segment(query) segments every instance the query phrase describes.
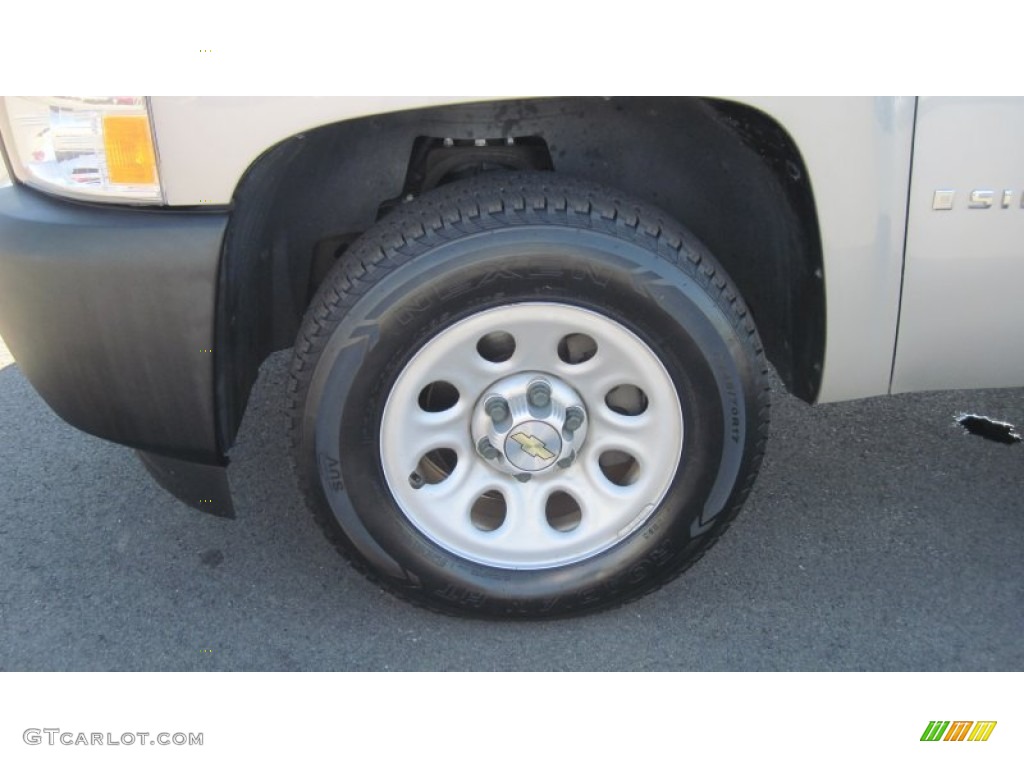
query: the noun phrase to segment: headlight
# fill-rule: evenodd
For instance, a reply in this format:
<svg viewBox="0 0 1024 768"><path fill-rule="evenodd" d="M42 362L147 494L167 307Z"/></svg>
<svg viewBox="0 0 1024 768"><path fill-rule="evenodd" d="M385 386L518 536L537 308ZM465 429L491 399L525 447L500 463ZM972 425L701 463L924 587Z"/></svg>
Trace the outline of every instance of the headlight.
<svg viewBox="0 0 1024 768"><path fill-rule="evenodd" d="M163 202L147 100L143 97L4 97L6 123L1 127L14 174L24 183L59 195L90 200L113 200L140 203L159 203Z"/></svg>

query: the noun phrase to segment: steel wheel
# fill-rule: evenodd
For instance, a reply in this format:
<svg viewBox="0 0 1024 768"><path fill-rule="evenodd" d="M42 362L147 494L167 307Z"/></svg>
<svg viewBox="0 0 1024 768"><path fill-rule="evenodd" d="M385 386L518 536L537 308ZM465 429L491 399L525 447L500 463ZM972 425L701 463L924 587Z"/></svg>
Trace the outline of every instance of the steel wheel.
<svg viewBox="0 0 1024 768"><path fill-rule="evenodd" d="M385 405L381 429L381 460L388 486L405 515L427 537L450 552L479 564L515 569L545 568L578 561L606 550L644 522L662 500L675 474L684 443L681 407L671 377L649 347L625 327L594 312L570 305L528 302L480 312L441 332L427 343L403 369Z"/></svg>

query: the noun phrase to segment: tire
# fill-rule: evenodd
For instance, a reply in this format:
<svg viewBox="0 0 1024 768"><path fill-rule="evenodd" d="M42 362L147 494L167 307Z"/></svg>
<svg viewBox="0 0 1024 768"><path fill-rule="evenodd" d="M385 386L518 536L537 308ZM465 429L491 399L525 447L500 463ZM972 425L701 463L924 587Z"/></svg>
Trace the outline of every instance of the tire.
<svg viewBox="0 0 1024 768"><path fill-rule="evenodd" d="M294 352L289 388L290 432L299 483L326 534L356 567L399 596L444 613L539 618L588 612L637 598L668 582L697 560L734 519L758 472L766 440L769 410L766 361L753 321L733 284L696 238L666 216L610 190L550 173L486 174L439 188L395 211L353 244L323 283L305 318Z"/></svg>

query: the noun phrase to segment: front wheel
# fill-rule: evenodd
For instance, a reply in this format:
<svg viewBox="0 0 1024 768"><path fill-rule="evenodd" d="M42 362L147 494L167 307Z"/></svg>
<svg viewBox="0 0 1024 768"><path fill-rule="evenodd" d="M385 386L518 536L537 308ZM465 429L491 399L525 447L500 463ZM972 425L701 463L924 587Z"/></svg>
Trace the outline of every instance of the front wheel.
<svg viewBox="0 0 1024 768"><path fill-rule="evenodd" d="M759 467L767 426L766 365L754 325L736 290L705 249L682 226L611 191L549 174L489 174L441 188L391 214L351 247L322 286L299 335L292 370L292 436L300 482L326 532L356 565L402 597L448 612L528 616L577 613L632 599L662 585L695 561L736 515Z"/></svg>

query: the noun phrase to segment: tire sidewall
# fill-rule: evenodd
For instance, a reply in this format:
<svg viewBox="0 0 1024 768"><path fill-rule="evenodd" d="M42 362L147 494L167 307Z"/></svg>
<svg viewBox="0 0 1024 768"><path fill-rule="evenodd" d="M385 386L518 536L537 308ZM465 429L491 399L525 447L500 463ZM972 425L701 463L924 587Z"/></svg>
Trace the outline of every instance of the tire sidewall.
<svg viewBox="0 0 1024 768"><path fill-rule="evenodd" d="M538 615L586 610L645 592L685 566L735 503L737 479L746 476L753 449L747 414L756 409L754 379L743 328L737 328L708 290L709 278L690 261L674 264L646 244L606 233L552 225L521 225L511 228L468 235L395 253L400 265L373 282L354 305L327 321L336 324L317 362L303 410L300 448L316 471L309 484L355 555L398 589L417 594L429 602L481 613ZM683 413L684 441L680 466L660 505L640 526L612 547L586 560L553 568L513 570L480 565L454 555L425 537L404 515L388 489L380 461L380 422L388 394L404 366L424 343L445 328L483 309L526 301L568 303L605 314L639 336L661 360L677 388Z"/></svg>

